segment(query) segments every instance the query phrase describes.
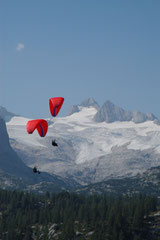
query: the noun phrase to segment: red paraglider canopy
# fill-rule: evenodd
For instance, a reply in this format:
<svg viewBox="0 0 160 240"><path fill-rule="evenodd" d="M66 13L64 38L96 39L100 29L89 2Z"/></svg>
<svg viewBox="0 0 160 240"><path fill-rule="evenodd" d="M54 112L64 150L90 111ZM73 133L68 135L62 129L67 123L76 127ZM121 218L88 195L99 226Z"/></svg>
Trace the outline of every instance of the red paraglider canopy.
<svg viewBox="0 0 160 240"><path fill-rule="evenodd" d="M50 98L49 101L50 111L52 116L55 117L56 117L60 110L64 101L64 98L62 97L53 97L55 98Z"/></svg>
<svg viewBox="0 0 160 240"><path fill-rule="evenodd" d="M48 128L48 124L46 120L41 119L37 119L35 120L31 120L27 122L27 127L26 125L27 131L30 135L31 134L33 133L36 128L38 132L41 137L44 137L46 135Z"/></svg>

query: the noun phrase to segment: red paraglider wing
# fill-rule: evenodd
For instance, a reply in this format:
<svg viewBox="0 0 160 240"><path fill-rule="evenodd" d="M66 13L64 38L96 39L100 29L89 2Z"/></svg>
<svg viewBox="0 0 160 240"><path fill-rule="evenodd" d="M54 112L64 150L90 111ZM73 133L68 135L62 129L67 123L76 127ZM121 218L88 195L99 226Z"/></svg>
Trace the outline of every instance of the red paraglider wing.
<svg viewBox="0 0 160 240"><path fill-rule="evenodd" d="M38 132L41 137L44 137L46 135L48 128L48 124L46 120L40 119L36 119L38 120L31 120L27 122L27 127L26 125L27 131L30 135L31 134L33 133L36 128Z"/></svg>
<svg viewBox="0 0 160 240"><path fill-rule="evenodd" d="M56 97L54 98L50 98L49 101L50 111L52 116L55 117L56 117L60 110L64 101L64 98L62 97Z"/></svg>

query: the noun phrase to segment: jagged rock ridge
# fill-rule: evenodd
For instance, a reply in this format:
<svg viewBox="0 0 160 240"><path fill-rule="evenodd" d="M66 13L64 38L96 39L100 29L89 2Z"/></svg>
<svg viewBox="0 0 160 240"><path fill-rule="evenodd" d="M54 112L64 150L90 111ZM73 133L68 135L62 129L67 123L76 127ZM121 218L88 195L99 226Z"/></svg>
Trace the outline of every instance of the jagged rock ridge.
<svg viewBox="0 0 160 240"><path fill-rule="evenodd" d="M97 122L105 122L109 123L117 121L132 121L136 123L141 123L149 120L153 121L154 120L158 121L158 118L156 117L151 113L144 114L144 113L138 111L130 112L132 111L127 111L115 105L111 102L110 101L106 101L98 111L94 117L94 120Z"/></svg>
<svg viewBox="0 0 160 240"><path fill-rule="evenodd" d="M139 111L129 111L125 110L122 108L117 106L110 101L108 100L100 107L96 101L92 98L91 98L84 100L81 104L77 105L73 105L69 110L67 114L67 116L74 114L72 113L80 112L82 106L83 107L94 107L97 111L97 112L94 117L94 120L97 122L105 122L109 123L117 121L132 121L135 123L141 123L147 121L155 121L156 124L160 124L159 120L154 114L150 113L146 113L146 114Z"/></svg>
<svg viewBox="0 0 160 240"><path fill-rule="evenodd" d="M78 105L75 105L71 106L71 107L68 112L67 115L67 116L72 115L72 114L80 111L80 107L93 107L98 110L100 108L97 102L92 98L89 98L83 101L82 102L82 103Z"/></svg>

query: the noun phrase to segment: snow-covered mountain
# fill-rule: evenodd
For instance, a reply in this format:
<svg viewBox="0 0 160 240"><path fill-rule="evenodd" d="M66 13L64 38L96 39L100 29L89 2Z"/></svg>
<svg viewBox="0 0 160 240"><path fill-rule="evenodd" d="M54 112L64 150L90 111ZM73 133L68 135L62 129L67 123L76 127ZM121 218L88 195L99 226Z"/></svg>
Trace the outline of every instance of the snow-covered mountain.
<svg viewBox="0 0 160 240"><path fill-rule="evenodd" d="M157 123L160 121L152 114L146 114L140 113L136 114L118 107L108 101L100 108L94 99L88 99L81 104L75 105L73 110L65 117L57 117L49 121L49 128L46 137L41 138L36 131L30 135L26 133L26 124L29 119L18 116L12 117L10 121L6 123L11 145L23 161L29 166L38 165L41 171L45 171L51 174L56 174L62 177L69 177L82 184L92 183L109 179L115 177L121 177L132 176L143 172L152 167L160 165L160 127ZM53 139L57 139L58 147L54 147L50 144ZM102 114L104 118L97 118L98 114ZM108 115L112 121L107 121Z"/></svg>

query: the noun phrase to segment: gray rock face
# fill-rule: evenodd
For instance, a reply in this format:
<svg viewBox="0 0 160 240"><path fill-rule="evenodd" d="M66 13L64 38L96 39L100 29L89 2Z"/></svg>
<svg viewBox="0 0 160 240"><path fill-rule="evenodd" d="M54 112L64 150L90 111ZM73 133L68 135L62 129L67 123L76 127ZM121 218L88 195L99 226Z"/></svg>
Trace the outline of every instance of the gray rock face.
<svg viewBox="0 0 160 240"><path fill-rule="evenodd" d="M0 122L0 131L1 135L0 140L0 170L5 172L11 174L15 175L19 177L27 178L31 177L31 171L21 160L11 147L9 143L8 133L7 132L5 123L3 119L1 117Z"/></svg>
<svg viewBox="0 0 160 240"><path fill-rule="evenodd" d="M89 98L85 100L80 104L78 105L73 105L69 110L67 114L67 116L73 115L72 114L80 111L80 108L78 107L93 107L98 110L99 108L99 106L96 101L92 98Z"/></svg>
<svg viewBox="0 0 160 240"><path fill-rule="evenodd" d="M0 106L0 116L3 120L4 119L5 122L8 122L13 116L17 116L16 115L12 113L7 111L4 107Z"/></svg>
<svg viewBox="0 0 160 240"><path fill-rule="evenodd" d="M3 119L1 117L0 119L0 134L1 132L0 136L1 134L0 141L0 147L1 151L4 150L2 151L7 151L9 147L9 141L8 134L7 132L5 123Z"/></svg>
<svg viewBox="0 0 160 240"><path fill-rule="evenodd" d="M89 98L89 99L83 101L79 106L86 107L93 107L97 109L98 110L99 109L99 105L97 103L93 98Z"/></svg>
<svg viewBox="0 0 160 240"><path fill-rule="evenodd" d="M94 119L96 122L101 122L105 121L109 123L116 121L130 121L132 117L131 112L123 110L124 109L120 108L112 103L113 102L108 101L107 100L99 110L95 116Z"/></svg>
<svg viewBox="0 0 160 240"><path fill-rule="evenodd" d="M150 113L146 113L146 116L147 120L151 120L152 121L157 119L158 120L154 114Z"/></svg>
<svg viewBox="0 0 160 240"><path fill-rule="evenodd" d="M147 119L146 115L143 113L136 111L135 110L132 114L132 121L136 123L141 123L146 121Z"/></svg>
<svg viewBox="0 0 160 240"><path fill-rule="evenodd" d="M78 106L77 105L73 105L69 110L67 114L67 116L73 115L72 114L80 111Z"/></svg>
<svg viewBox="0 0 160 240"><path fill-rule="evenodd" d="M95 121L97 122L101 122L106 121L104 122L110 123L116 121L132 121L136 123L140 123L144 122L148 120L156 120L157 118L151 113L149 113L145 114L138 111L130 112L132 111L126 111L123 109L115 105L111 102L110 101L106 101L96 114L94 118Z"/></svg>

